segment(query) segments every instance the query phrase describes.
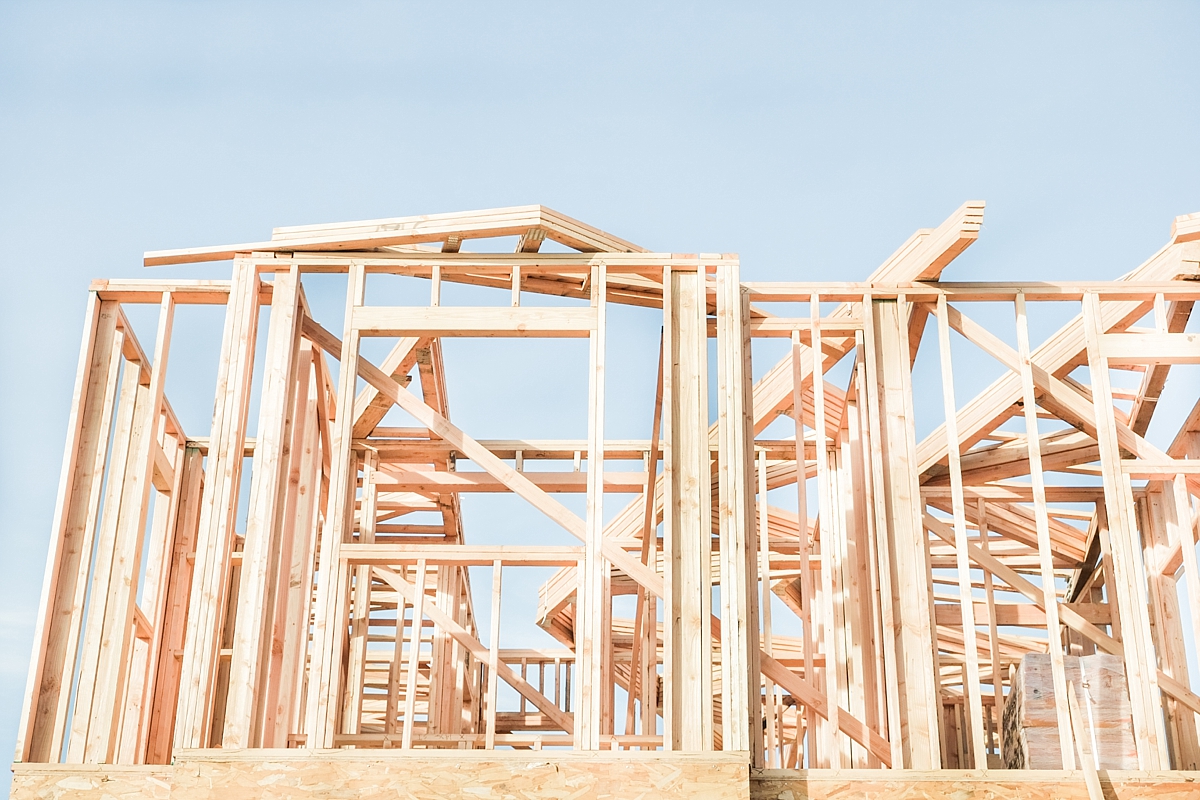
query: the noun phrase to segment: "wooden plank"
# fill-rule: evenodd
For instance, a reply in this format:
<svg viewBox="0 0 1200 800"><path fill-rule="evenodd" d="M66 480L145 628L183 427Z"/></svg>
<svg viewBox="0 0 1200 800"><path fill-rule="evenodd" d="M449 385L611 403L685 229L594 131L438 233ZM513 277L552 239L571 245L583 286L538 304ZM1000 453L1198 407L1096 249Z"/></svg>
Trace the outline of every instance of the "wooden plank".
<svg viewBox="0 0 1200 800"><path fill-rule="evenodd" d="M453 472L414 469L384 466L377 481L388 489L422 493L445 494L468 492L510 492L510 486L497 476L488 472L457 471ZM601 470L604 459L597 459L595 463L589 462L588 473L523 471L517 472L539 490L546 493L587 493L589 484L588 475ZM644 485L644 472L606 472L602 476L603 491L615 493L639 493Z"/></svg>
<svg viewBox="0 0 1200 800"><path fill-rule="evenodd" d="M1140 765L1146 768L1162 768L1167 762L1165 735L1157 677L1150 666L1157 663L1149 629L1147 588L1144 581L1138 577L1145 574L1140 547L1135 546L1136 524L1129 478L1121 473L1119 448L1107 360L1098 346L1099 337L1105 329L1098 296L1089 293L1083 303L1088 364L1092 382L1097 438L1100 449L1110 541L1112 550L1117 602L1120 612L1126 671Z"/></svg>
<svg viewBox="0 0 1200 800"><path fill-rule="evenodd" d="M759 600L759 614L762 621L762 633L761 640L762 652L773 656L772 608L771 603L771 580L765 452L759 451L757 455L757 467L755 475L757 479L756 513L758 525L758 536L759 554L758 573L761 583L761 594ZM763 768L779 767L783 763L782 721L775 684L768 677L761 677L766 698L765 711L765 734ZM808 655L811 661L812 655L811 650Z"/></svg>
<svg viewBox="0 0 1200 800"><path fill-rule="evenodd" d="M1178 333L1119 333L1115 334L1100 334L1099 339L1099 350L1112 366L1139 364L1200 364L1200 334Z"/></svg>
<svg viewBox="0 0 1200 800"><path fill-rule="evenodd" d="M520 307L510 308L437 306L433 307L386 307L364 306L355 310L353 317L354 328L363 336L479 337L587 337L597 326L595 309L577 308Z"/></svg>
<svg viewBox="0 0 1200 800"><path fill-rule="evenodd" d="M1039 606L1028 603L999 603L992 601L991 612L997 626L1045 627L1046 616ZM1106 625L1111 623L1111 609L1104 603L1081 602L1077 603L1062 603L1063 607L1071 609L1081 618L1094 625ZM940 603L935 606L936 623L940 626L960 627L963 617L958 603ZM987 603L974 600L975 615L988 615L989 611ZM991 575L990 571L984 570L985 585ZM998 664L993 667L994 674L1001 675ZM981 545L981 552L988 552Z"/></svg>
<svg viewBox="0 0 1200 800"><path fill-rule="evenodd" d="M630 701L627 713L632 718L632 702L635 688L640 691L641 733L646 734L657 729L659 698L658 657L659 644L658 601L653 593L642 587L638 595L639 603L635 612L642 615L642 635L636 644L640 645L641 667L636 681L629 687ZM657 476L662 430L665 359L665 340L660 330L659 353L655 396L650 434L650 448L645 455L646 484L644 489L641 536L641 562L648 563L658 561L658 509L663 499L659 493L660 485ZM630 725L625 733L633 733ZM638 664L637 658L633 658L631 663Z"/></svg>
<svg viewBox="0 0 1200 800"><path fill-rule="evenodd" d="M1100 781L1094 756L1090 748L1085 746L1086 737L1086 731L1076 697L1074 683L1068 683L1067 691L1072 729L1072 737L1074 741L1077 754L1081 764L1089 800L1104 800L1105 796Z"/></svg>
<svg viewBox="0 0 1200 800"><path fill-rule="evenodd" d="M891 634L896 628L895 592L892 571L892 561L886 526L887 503L882 488L884 484L884 463L881 427L880 394L869 387L879 387L879 361L877 356L872 294L862 294L861 303L864 330L862 339L856 342L863 350L864 384L863 399L867 421L866 435L869 445L869 477L873 502L868 512L872 524L873 556L878 563L876 587L880 610L878 634L882 640L881 647L886 709L886 728L891 746L889 763L898 767L904 763L904 753L900 735L902 715L898 676L898 660L895 636Z"/></svg>
<svg viewBox="0 0 1200 800"><path fill-rule="evenodd" d="M363 715L363 705L366 680L367 643L369 632L372 603L372 572L369 566L359 565L346 573L352 575L350 606L350 630L343 688L340 733L353 735L359 733ZM362 491L358 521L358 541L369 547L374 541L378 494L374 480L377 464L377 454L367 449L360 460Z"/></svg>
<svg viewBox="0 0 1200 800"><path fill-rule="evenodd" d="M348 568L340 564L340 548L351 536L358 467L351 449L353 415L349 412L349 398L354 397L358 370L360 337L353 323L354 313L364 302L365 274L360 265L349 272L345 308L345 336L338 349L340 364L337 393L339 411L331 428L330 506L321 535L321 547L318 565L319 576L314 617L314 658L310 673L306 724L309 746L331 746L337 724L338 700L341 692L342 648L345 635L350 576Z"/></svg>
<svg viewBox="0 0 1200 800"><path fill-rule="evenodd" d="M603 502L605 479L603 452L605 407L606 293L607 272L603 265L593 267L590 277L593 295L591 310L596 327L589 340L588 427L588 469L586 475L586 527L577 594L575 627L579 700L575 713L576 748L580 750L598 750L600 745L605 688L603 684L604 664L611 657L607 631L604 625L606 596L603 577L610 571L603 554L604 525Z"/></svg>
<svg viewBox="0 0 1200 800"><path fill-rule="evenodd" d="M1176 476L1166 489L1165 507L1169 534L1180 546L1188 606L1191 625L1190 633L1193 642L1200 641L1200 614L1195 613L1195 609L1200 608L1200 565L1197 560L1195 544L1193 513L1185 481L1182 476ZM1194 727L1197 721L1192 717L1189 721ZM1192 768L1187 764L1183 764L1183 768Z"/></svg>
<svg viewBox="0 0 1200 800"><path fill-rule="evenodd" d="M157 654L158 665L154 672L154 681L146 727L145 764L169 764L180 686L181 660L175 655L183 649L193 570L189 557L194 549L202 495L203 459L198 449L186 448L176 470L178 480L176 500L175 527L172 535L166 593L155 625L159 638Z"/></svg>
<svg viewBox="0 0 1200 800"><path fill-rule="evenodd" d="M1058 618L1058 605L1043 476L1040 447L1041 437L1038 429L1036 396L1030 358L1030 350L1025 298L1019 293L1015 299L1016 329L1022 384L1022 397L1034 506L1041 583L1046 614L1057 718L1063 769L1075 769L1074 750L1070 735L1070 715L1067 703L1067 685ZM958 547L965 546L965 540Z"/></svg>
<svg viewBox="0 0 1200 800"><path fill-rule="evenodd" d="M314 357L320 358L308 342L301 342L292 427L292 442L287 475L287 487L281 514L284 524L281 538L283 545L279 558L282 579L286 575L286 584L277 584L276 613L271 632L271 658L264 701L263 746L287 747L289 733L299 730L303 674L306 667L318 521L322 505L321 441L317 378Z"/></svg>
<svg viewBox="0 0 1200 800"><path fill-rule="evenodd" d="M270 664L271 640L269 624L274 618L275 584L279 570L281 508L288 475L291 439L292 408L299 360L299 275L296 269L276 274L264 361L256 445L252 469L228 695L222 742L227 747L261 746L263 710L260 701L265 695L266 666Z"/></svg>
<svg viewBox="0 0 1200 800"><path fill-rule="evenodd" d="M485 749L494 750L496 742L497 696L499 661L499 643L501 600L502 565L494 562L492 575L491 608L489 627L489 647L487 653L487 683L484 702L486 711L486 730Z"/></svg>
<svg viewBox="0 0 1200 800"><path fill-rule="evenodd" d="M722 750L750 751L752 765L762 767L763 757L761 681L757 660L759 624L755 598L757 582L754 498L753 407L748 295L740 287L740 269L736 264L717 267L716 291L718 386L718 507L720 546L721 615L722 625L721 648ZM769 585L769 573L763 573L764 586Z"/></svg>
<svg viewBox="0 0 1200 800"><path fill-rule="evenodd" d="M206 304L227 305L231 282L224 280L191 280L159 281L119 279L98 279L92 281L90 288L101 300L127 304L136 303L161 303L164 293L170 293L175 304Z"/></svg>
<svg viewBox="0 0 1200 800"><path fill-rule="evenodd" d="M426 563L423 559L417 561L415 575L415 595L413 599L413 615L409 638L406 671L405 701L403 714L402 749L412 749L415 726L417 683L421 649L421 633L423 626L427 575ZM495 575L493 589L493 654L498 647L500 564L493 564ZM489 705L490 735L494 738L495 732L494 685L489 684ZM494 673L489 671L489 682L494 680Z"/></svg>
<svg viewBox="0 0 1200 800"><path fill-rule="evenodd" d="M948 442L949 467L955 536L956 569L959 586L960 621L963 629L966 673L963 687L969 711L971 764L979 769L987 766L986 745L983 728L983 715L976 635L975 604L974 604L968 555L966 551L967 537L958 434L956 424L957 406L955 402L953 368L945 296L938 298L936 309L942 390Z"/></svg>
<svg viewBox="0 0 1200 800"><path fill-rule="evenodd" d="M399 245L442 241L452 237L459 240L484 237L519 236L532 227L541 227L555 241L586 251L641 251L637 246L542 206L524 206L479 211L362 221L332 225L302 226L274 229L271 241L250 243L146 252L143 259L146 266L226 260L239 253L366 249Z"/></svg>
<svg viewBox="0 0 1200 800"><path fill-rule="evenodd" d="M711 601L711 462L708 448L706 303L704 273L667 270L663 282L670 287L670 300L666 302L664 330L669 367L664 388L666 454L664 473L670 502L664 506L664 545L666 562L670 565L665 611L669 613L670 623L666 630L666 670L670 677L669 706L664 707L664 734L668 749L695 752L713 749Z"/></svg>
<svg viewBox="0 0 1200 800"><path fill-rule="evenodd" d="M242 466L259 309L259 282L252 263L240 258L234 264L230 300L226 314L198 531L196 537L196 559L182 662L179 708L175 732L175 747L208 746L213 682L220 642L229 573L229 558L235 534L234 525Z"/></svg>
<svg viewBox="0 0 1200 800"><path fill-rule="evenodd" d="M133 643L132 663L126 680L128 687L119 725L121 729L116 761L123 763L146 763L150 742L150 730L154 709L158 669L164 665L161 652L167 641L167 602L172 589L170 583L174 575L174 553L179 512L185 505L183 476L186 447L183 436L164 435L163 440L171 454L167 456L158 440L152 442L153 482L158 494L154 496L153 516L147 536L145 562L140 590L142 597L134 603L135 639ZM159 469L170 470L170 483L164 485L160 480ZM171 463L180 464L176 471ZM173 705L173 696L168 702Z"/></svg>
<svg viewBox="0 0 1200 800"><path fill-rule="evenodd" d="M1173 576L1164 575L1162 570L1155 566L1147 576L1152 626L1155 648L1161 659L1159 667L1184 685L1190 685L1186 646L1176 583ZM1157 482L1148 486L1146 492L1137 501L1139 528L1142 533L1146 563L1155 565L1167 549L1170 535L1175 527L1175 505L1171 482ZM1173 699L1164 698L1171 766L1177 769L1192 769L1200 766L1200 744L1194 715Z"/></svg>
<svg viewBox="0 0 1200 800"><path fill-rule="evenodd" d="M881 529L881 548L887 547L890 564L891 600L895 611L894 628L883 635L894 637L897 663L897 688L900 705L899 727L889 727L893 739L901 739L904 768L940 768L938 706L939 691L934 683L933 646L926 560L926 537L920 521L919 495L914 468L915 442L904 406L908 360L908 345L906 324L897 302L872 300L874 352L877 389L872 395L880 421L882 479L877 491L884 500L884 514L878 517Z"/></svg>
<svg viewBox="0 0 1200 800"><path fill-rule="evenodd" d="M141 646L136 670L131 672L135 645L133 627L139 614L137 598L141 577L150 495L154 488L155 453L160 449L156 439L163 400L173 323L174 301L170 293L165 293L160 303L153 364L146 360L141 363L141 379L149 378L147 386L139 387L126 474L123 484L113 557L113 566L105 602L93 594L92 605L105 608L100 655L96 663L96 682L101 692L92 707L84 758L91 762L112 762L120 755L122 713L130 714L127 757L134 758L141 700L144 696L148 649ZM153 532L166 537L164 518ZM154 586L146 586L150 598L155 598ZM134 338L126 322L127 341ZM149 549L155 554L160 547L152 545ZM134 677L139 681L137 686L130 685Z"/></svg>
<svg viewBox="0 0 1200 800"><path fill-rule="evenodd" d="M865 293L870 293L878 299L896 299L903 293L911 300L922 302L935 302L939 296L945 296L949 302L1012 302L1018 292L1025 293L1027 302L1044 301L1080 301L1086 293L1095 292L1106 299L1124 301L1153 301L1156 295L1183 302L1200 299L1200 289L1189 283L1185 272L1178 272L1170 278L1141 279L1130 277L1114 280L1078 281L960 281L885 279L857 281L744 282L755 303L803 302L815 291L832 302L852 302ZM926 235L919 231L897 253L913 252L912 242ZM1154 258L1161 259L1168 249L1164 247ZM653 258L655 254L646 254L646 258Z"/></svg>
<svg viewBox="0 0 1200 800"><path fill-rule="evenodd" d="M55 761L62 748L86 591L90 556L99 508L109 433L118 381L122 333L117 333L117 305L103 302L93 293L89 298L69 420L64 456L35 632L33 651L20 719L15 760L29 762Z"/></svg>
<svg viewBox="0 0 1200 800"><path fill-rule="evenodd" d="M825 694L829 697L827 734L819 762L822 767L841 769L842 747L836 736L839 729L838 717L840 713L840 684L844 673L845 653L839 642L838 619L842 617L840 592L835 589L834 575L841 572L839 536L841 532L836 516L834 500L832 496L828 446L826 442L826 410L823 369L815 366L813 376L815 454L818 489L817 493L818 505L815 530L820 534L821 588L818 596L821 601L823 648L827 666L822 674ZM813 353L823 353L819 295L814 294L809 297Z"/></svg>
<svg viewBox="0 0 1200 800"><path fill-rule="evenodd" d="M816 682L813 658L817 651L813 612L815 593L813 583L812 568L802 569L800 574L802 633L804 640L804 678L815 691ZM807 470L804 448L798 444L795 457L797 464L798 552L802 565L809 565L811 545L808 511L807 488ZM792 370L792 411L796 443L802 442L804 438L804 405L802 399L803 378L801 344L799 331L793 331L791 362ZM809 757L809 763L815 764L817 715L814 709L806 708L806 751Z"/></svg>
<svg viewBox="0 0 1200 800"><path fill-rule="evenodd" d="M132 598L127 588L137 570L131 559L140 559L138 519L144 523L144 508L134 505L150 484L146 473L149 460L147 429L153 418L150 405L151 389L142 383L143 372L148 372L148 358L137 364L127 362L123 373L102 515L98 534L77 673L77 689L66 753L67 762L104 763L111 760L118 705L123 698L124 684L121 664L113 663L113 650L124 660L132 622ZM118 321L129 339L133 334L123 317ZM141 347L125 345L126 356Z"/></svg>
<svg viewBox="0 0 1200 800"><path fill-rule="evenodd" d="M583 548L576 546L467 545L365 544L346 543L340 547L340 557L344 562L354 565L372 565L376 566L410 564L423 560L432 565L485 566L497 561L505 565L522 566L566 566L576 564L583 553Z"/></svg>

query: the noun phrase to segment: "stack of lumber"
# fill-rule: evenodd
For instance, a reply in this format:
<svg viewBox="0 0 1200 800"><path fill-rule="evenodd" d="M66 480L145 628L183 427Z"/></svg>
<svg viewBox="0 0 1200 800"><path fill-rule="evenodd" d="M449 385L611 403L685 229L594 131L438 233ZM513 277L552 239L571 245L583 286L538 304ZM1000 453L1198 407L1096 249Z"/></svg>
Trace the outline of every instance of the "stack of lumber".
<svg viewBox="0 0 1200 800"><path fill-rule="evenodd" d="M1082 721L1083 751L1096 754L1098 769L1137 770L1138 766L1131 711L1121 657L1107 654L1097 654L1083 657L1064 657L1067 682L1073 686ZM1062 764L1054 692L1051 658L1049 654L1026 654L1014 672L1011 691L1007 698L1003 714L1005 767L1009 769L1062 769Z"/></svg>

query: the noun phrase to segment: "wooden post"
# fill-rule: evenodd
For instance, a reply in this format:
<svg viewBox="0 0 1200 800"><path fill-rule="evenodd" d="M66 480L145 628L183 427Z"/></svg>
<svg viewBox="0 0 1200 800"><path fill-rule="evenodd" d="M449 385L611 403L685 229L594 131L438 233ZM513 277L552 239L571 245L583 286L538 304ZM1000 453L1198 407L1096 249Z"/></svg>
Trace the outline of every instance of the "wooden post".
<svg viewBox="0 0 1200 800"><path fill-rule="evenodd" d="M161 303L154 364L127 362L122 397L123 411L118 436L120 452L110 470L105 508L96 555L97 567L93 575L68 753L68 760L92 763L113 763L117 752L121 711L124 706L133 637L132 633L154 463L159 406L162 400L174 307L170 293L165 293ZM128 323L121 320L130 337Z"/></svg>
<svg viewBox="0 0 1200 800"><path fill-rule="evenodd" d="M867 690L864 722L876 729L887 732L888 719L886 671L879 633L882 629L881 566L878 558L877 529L874 502L874 459L872 453L871 425L868 416L868 396L867 361L864 331L856 331L855 398L851 432L853 443L853 469L858 478L855 482L856 504L860 520L859 559L862 564L863 582L860 586L860 600L862 619L862 645L864 652L864 678ZM867 768L878 768L882 761L873 753L868 753ZM866 602L861 602L862 591L868 595Z"/></svg>
<svg viewBox="0 0 1200 800"><path fill-rule="evenodd" d="M721 603L722 750L750 751L753 765L761 768L763 755L761 682L758 662L759 634L756 592L757 582L755 512L753 407L748 293L741 285L738 265L718 266L716 284L718 385L718 409L719 507ZM766 513L766 495L762 499L762 514ZM764 577L769 585L769 572Z"/></svg>
<svg viewBox="0 0 1200 800"><path fill-rule="evenodd" d="M94 292L90 294L70 414L62 469L30 666L14 760L20 762L57 761L63 745L87 585L88 571L99 508L124 335L117 330L118 305L114 302L102 302Z"/></svg>
<svg viewBox="0 0 1200 800"><path fill-rule="evenodd" d="M350 536L357 480L357 464L352 451L353 401L357 379L360 335L354 324L354 312L364 303L365 271L360 263L349 269L345 318L345 334L342 341L337 395L338 411L335 424L331 427L330 506L322 534L313 639L314 647L308 694L308 712L306 716L307 739L310 747L330 747L333 743L340 693L342 658L349 577L348 569L340 560L341 544Z"/></svg>
<svg viewBox="0 0 1200 800"><path fill-rule="evenodd" d="M493 563L493 580L491 596L491 607L489 633L489 647L487 653L487 681L485 702L486 720L486 728L485 749L494 751L496 742L497 695L499 664L499 637L501 605L502 563L498 560Z"/></svg>
<svg viewBox="0 0 1200 800"><path fill-rule="evenodd" d="M669 365L665 373L664 402L666 424L664 529L665 559L670 578L666 581L666 675L669 679L664 714L664 748L694 752L713 749L711 603L711 459L708 447L706 297L704 272L665 269L664 274L664 329Z"/></svg>
<svg viewBox="0 0 1200 800"><path fill-rule="evenodd" d="M169 551L170 564L166 576L167 590L157 628L159 639L158 660L147 720L145 763L156 764L170 763L174 725L180 686L180 660L176 654L183 649L193 569L191 561L199 518L199 509L202 494L203 466L201 452L195 448L187 448L176 463L176 472L180 473L175 524Z"/></svg>
<svg viewBox="0 0 1200 800"><path fill-rule="evenodd" d="M1197 560L1192 509L1185 475L1175 475L1168 488L1170 495L1166 502L1168 527L1173 528L1174 534L1172 538L1181 545L1182 560L1187 598L1189 602L1192 642L1200 642L1200 567ZM1189 769L1199 769L1195 764L1184 763L1178 768ZM1195 729L1195 717L1189 714L1191 728ZM1181 713L1188 713L1186 709L1181 709Z"/></svg>
<svg viewBox="0 0 1200 800"><path fill-rule="evenodd" d="M976 636L976 629L970 567L967 546L966 522L961 467L961 456L957 428L957 408L954 394L952 361L945 295L939 295L936 309L942 384L955 535L955 551L965 655L965 673L963 686L969 723L970 750L974 769L987 768L986 742L983 727L983 716Z"/></svg>
<svg viewBox="0 0 1200 800"><path fill-rule="evenodd" d="M1021 373L1027 448L1033 494L1038 556L1048 635L1048 647L1051 658L1055 702L1063 769L1075 769L1074 751L1070 735L1071 728L1067 692L1067 685L1061 640L1056 582L1052 561L1052 553L1041 459L1041 439L1037 422L1037 408L1030 356L1030 346L1024 295L1018 291L1015 301L1017 342Z"/></svg>
<svg viewBox="0 0 1200 800"><path fill-rule="evenodd" d="M762 637L762 653L773 657L770 553L769 544L767 463L765 450L758 450L757 455L757 512L759 556L758 572L761 581L760 610ZM775 768L781 764L781 720L776 707L776 687L769 677L763 676L762 681L766 699L765 711L766 717L763 768ZM798 446L803 447L802 439Z"/></svg>
<svg viewBox="0 0 1200 800"><path fill-rule="evenodd" d="M359 734L366 675L367 642L370 624L372 570L369 565L357 565L352 571L350 636L342 702L343 733ZM362 472L362 490L358 516L359 542L366 544L374 542L376 518L377 488L375 482L378 463L377 452L367 448L361 460ZM424 577L422 572L418 577L422 581Z"/></svg>
<svg viewBox="0 0 1200 800"><path fill-rule="evenodd" d="M891 602L895 613L892 631L884 630L884 637L892 637L897 659L896 681L899 704L899 727L889 727L891 741L901 744L904 769L941 769L939 740L940 690L935 678L925 534L916 471L916 446L912 423L906 412L905 393L910 371L906 315L902 314L896 300L873 300L870 306L874 338L869 356L873 356L876 385L868 397L879 418L881 479L875 491L883 503L883 514L876 513L880 532L879 547L888 551Z"/></svg>
<svg viewBox="0 0 1200 800"><path fill-rule="evenodd" d="M586 525L577 617L575 623L579 700L574 719L576 750L600 750L605 695L609 692L604 680L604 663L611 657L608 651L609 634L604 625L607 596L604 583L610 566L602 553L604 530L603 510L604 474L605 307L607 302L606 269L603 264L592 267L590 277L592 308L596 316L596 326L589 338L588 453L587 478Z"/></svg>
<svg viewBox="0 0 1200 800"><path fill-rule="evenodd" d="M896 589L894 584L890 534L887 519L889 504L883 488L886 484L880 397L880 357L876 345L874 301L870 294L864 294L860 307L864 328L861 342L864 352L865 389L863 399L867 421L866 431L870 452L870 475L873 502L871 509L873 524L874 557L878 563L877 575L880 610L880 630L887 726L893 768L904 764L904 752L901 734L903 714L899 684L899 660Z"/></svg>
<svg viewBox="0 0 1200 800"><path fill-rule="evenodd" d="M276 584L279 577L281 511L288 483L293 400L299 351L299 269L294 266L287 272L277 272L274 282L250 492L234 636L222 747L235 748L262 746L263 699L270 660Z"/></svg>
<svg viewBox="0 0 1200 800"><path fill-rule="evenodd" d="M410 630L408 658L406 669L405 704L403 714L402 749L412 749L415 724L416 700L420 662L421 634L423 627L424 609L427 575L425 558L417 561L414 583L416 592L413 605L413 620ZM497 572L496 585L499 584L499 565L495 565ZM499 626L498 616L493 619L493 626ZM496 634L492 634L494 642Z"/></svg>
<svg viewBox="0 0 1200 800"><path fill-rule="evenodd" d="M804 448L804 428L802 346L799 330L792 330L791 335L792 400L796 447L798 522L798 553L800 560L800 570L804 679L815 690L818 686L815 667L816 638L814 624L815 591L812 570L812 542L809 525L807 491L807 465ZM817 715L815 709L805 706L805 738L809 767L815 767L818 748L816 743ZM824 359L819 354L813 353L810 374L813 380Z"/></svg>
<svg viewBox="0 0 1200 800"><path fill-rule="evenodd" d="M1148 612L1148 599L1140 546L1136 546L1137 527L1129 478L1121 469L1108 361L1099 348L1099 338L1103 331L1099 299L1095 293L1087 292L1082 299L1088 361L1096 419L1096 436L1099 447L1116 597L1119 610L1126 674L1140 768L1145 769L1162 769L1167 767L1166 735L1156 668L1157 660L1151 636Z"/></svg>
<svg viewBox="0 0 1200 800"><path fill-rule="evenodd" d="M840 579L835 580L835 574L841 571L840 535L842 531L834 513L836 506L833 500L826 426L825 389L820 322L820 300L818 294L811 294L809 300L814 367L812 373L815 446L818 488L818 507L816 529L820 535L822 639L825 658L824 691L828 699L828 715L822 727L827 733L822 765L839 770L842 764L839 718L841 702L841 688L844 684L845 652L839 641L840 632L838 622L841 612Z"/></svg>
<svg viewBox="0 0 1200 800"><path fill-rule="evenodd" d="M1171 549L1170 532L1190 535L1190 531L1177 524L1177 511L1172 480L1150 482L1144 495L1137 504L1149 570L1148 581L1152 626L1156 650L1162 654L1161 669L1185 686L1190 686L1187 656L1176 582L1173 575L1163 573L1161 555ZM1197 740L1195 713L1173 698L1165 696L1163 710L1167 717L1172 768L1191 770L1200 762L1200 744Z"/></svg>
<svg viewBox="0 0 1200 800"><path fill-rule="evenodd" d="M1000 648L994 592L994 579L991 571L983 570L983 581L988 617L988 639L990 652L991 680L993 691L994 707L998 721L1002 721L1002 712L1004 704L1003 678L1000 657ZM976 525L980 542L980 549L987 555L990 550L990 533L987 520L987 504L985 498L977 498ZM1004 724L997 724L995 728L997 753L1002 755L1004 743Z"/></svg>
<svg viewBox="0 0 1200 800"><path fill-rule="evenodd" d="M239 257L234 264L217 381L217 388L196 543L196 555L182 665L179 706L175 728L175 748L191 748L208 746L213 681L216 670L228 585L235 521L243 461L259 308L259 282L253 261Z"/></svg>
<svg viewBox="0 0 1200 800"><path fill-rule="evenodd" d="M264 701L263 747L287 747L289 733L297 729L302 679L305 666L312 596L314 556L320 500L321 440L314 356L319 358L309 342L301 341L294 398L290 458L287 473L287 488L282 510L281 551L279 557L280 580L276 587L275 618L271 622L270 662Z"/></svg>

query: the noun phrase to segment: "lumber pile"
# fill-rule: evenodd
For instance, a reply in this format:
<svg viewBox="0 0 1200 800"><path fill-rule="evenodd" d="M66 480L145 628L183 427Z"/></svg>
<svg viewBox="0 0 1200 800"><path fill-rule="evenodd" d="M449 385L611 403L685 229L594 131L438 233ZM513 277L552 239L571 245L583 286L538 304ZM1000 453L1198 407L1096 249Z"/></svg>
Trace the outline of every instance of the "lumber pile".
<svg viewBox="0 0 1200 800"><path fill-rule="evenodd" d="M1063 657L1066 676L1081 711L1082 730L1077 732L1084 741L1085 749L1094 754L1098 769L1133 770L1138 768L1131 710L1122 661L1119 657L1106 654ZM1004 737L1004 766L1009 769L1059 769L1061 764L1058 750L1058 730L1051 659L1048 654L1027 654L1015 670L1003 715Z"/></svg>

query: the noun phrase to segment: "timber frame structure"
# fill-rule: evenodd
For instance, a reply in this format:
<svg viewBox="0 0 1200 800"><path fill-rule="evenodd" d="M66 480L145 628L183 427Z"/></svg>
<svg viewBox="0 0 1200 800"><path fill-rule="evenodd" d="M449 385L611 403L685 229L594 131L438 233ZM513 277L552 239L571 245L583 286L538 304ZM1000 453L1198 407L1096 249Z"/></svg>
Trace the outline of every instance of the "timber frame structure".
<svg viewBox="0 0 1200 800"><path fill-rule="evenodd" d="M101 786L115 796L300 797L318 783L333 797L374 789L436 799L498 786L524 797L661 796L739 797L968 796L1057 797L1193 796L1200 773L1199 705L1184 640L1200 641L1200 572L1195 549L1200 482L1200 401L1164 450L1145 438L1172 365L1200 363L1200 336L1185 330L1200 289L1200 213L1175 219L1167 245L1120 280L1070 283L948 283L941 274L979 235L985 205L969 201L935 229L920 229L863 282L744 283L736 255L654 253L541 206L276 229L268 242L146 253L146 266L232 260L230 281L97 280L91 287L37 632L15 757L14 797L83 796ZM442 343L447 337L578 338L588 342L587 439L477 439L450 420ZM1139 771L1098 774L1066 687L1063 656L1101 652L1123 658ZM606 338L617 303L662 316L657 394L636 398L647 420L643 440L605 438ZM1063 773L1001 771L1001 714L1011 669L1025 654L1050 652ZM225 308L211 430L185 432L164 392L176 308L209 303ZM464 492L512 493L560 527L561 544L473 543L459 500ZM529 567L554 568L538 592L543 647L501 647L501 598ZM965 405L953 395L952 335L983 352L1000 377ZM310 308L303 281L317 273L344 286L345 321L323 325ZM1040 344L1032 340L1026 312L1039 303L1072 304L1074 317ZM913 367L923 355L943 377L938 403L914 405ZM443 304L443 288L461 283L492 289L493 306ZM395 281L422 288L422 304L402 306L366 302ZM136 303L158 310L154 340L140 343L125 311ZM767 337L787 354L753 382L753 344ZM362 351L368 338L389 340L387 355L372 362ZM913 408L942 423L918 440ZM491 245L508 236L507 252L466 252L471 239ZM800 515L766 501L793 492ZM584 495L582 516L555 495ZM384 423L394 405L408 425Z"/></svg>

